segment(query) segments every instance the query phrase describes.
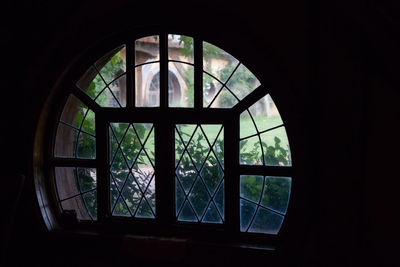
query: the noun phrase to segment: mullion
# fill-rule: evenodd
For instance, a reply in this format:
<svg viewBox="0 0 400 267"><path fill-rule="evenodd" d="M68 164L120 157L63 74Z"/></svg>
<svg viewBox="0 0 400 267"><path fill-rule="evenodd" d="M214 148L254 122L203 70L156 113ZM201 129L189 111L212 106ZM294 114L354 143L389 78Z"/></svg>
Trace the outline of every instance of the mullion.
<svg viewBox="0 0 400 267"><path fill-rule="evenodd" d="M203 80L202 76L203 72L203 44L201 39L195 36L194 41L194 107L195 109L199 109L203 108Z"/></svg>
<svg viewBox="0 0 400 267"><path fill-rule="evenodd" d="M135 59L135 48L134 41L129 41L126 46L126 99L127 97L126 104L127 108L130 109L134 107L136 95L135 97L135 69L134 65Z"/></svg>
<svg viewBox="0 0 400 267"><path fill-rule="evenodd" d="M168 106L168 37L167 33L163 32L160 35L159 45L160 49L160 107L163 108L167 108Z"/></svg>

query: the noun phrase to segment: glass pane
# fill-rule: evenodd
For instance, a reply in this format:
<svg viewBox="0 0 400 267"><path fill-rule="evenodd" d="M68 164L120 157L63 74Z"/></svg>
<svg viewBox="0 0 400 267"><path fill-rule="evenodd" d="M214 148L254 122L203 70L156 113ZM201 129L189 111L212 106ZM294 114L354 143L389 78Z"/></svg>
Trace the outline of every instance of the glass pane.
<svg viewBox="0 0 400 267"><path fill-rule="evenodd" d="M141 38L136 40L135 43L135 66L137 65L160 60L159 59L159 39L157 35L155 36L150 36Z"/></svg>
<svg viewBox="0 0 400 267"><path fill-rule="evenodd" d="M242 164L255 165L262 165L263 163L263 156L261 148L260 141L258 135L253 137L240 141L240 163Z"/></svg>
<svg viewBox="0 0 400 267"><path fill-rule="evenodd" d="M102 107L120 107L120 103L119 103L116 95L111 90L108 86L95 98L96 103Z"/></svg>
<svg viewBox="0 0 400 267"><path fill-rule="evenodd" d="M202 217L204 213L208 203L210 200L210 198L207 192L207 190L202 181L198 178L195 183L189 196L190 202L191 202L194 209L195 210L198 217Z"/></svg>
<svg viewBox="0 0 400 267"><path fill-rule="evenodd" d="M264 178L263 176L244 175L240 175L240 196L258 203L260 200L263 188Z"/></svg>
<svg viewBox="0 0 400 267"><path fill-rule="evenodd" d="M109 87L112 92L114 97L122 107L125 107L126 105L126 75L124 75L120 77L112 82L109 86Z"/></svg>
<svg viewBox="0 0 400 267"><path fill-rule="evenodd" d="M176 125L175 142L176 155L176 176L175 191L180 194L176 199L176 213L179 214L183 200L187 195L197 215L191 214L191 209L188 203L183 204L184 213L178 216L178 220L192 220L195 216L201 221L220 223L224 220L224 192L223 179L224 175L223 164L223 130L222 125L184 125ZM185 140L181 139L180 135L186 136ZM187 150L183 151L185 146L187 146Z"/></svg>
<svg viewBox="0 0 400 267"><path fill-rule="evenodd" d="M68 98L61 115L60 120L61 121L79 129L81 126L83 119L85 116L88 110L87 106L82 103L78 98L71 94Z"/></svg>
<svg viewBox="0 0 400 267"><path fill-rule="evenodd" d="M108 85L111 82L117 77L122 74L126 71L126 49L125 45L115 49L111 51L105 55L95 63L95 65L101 76Z"/></svg>
<svg viewBox="0 0 400 267"><path fill-rule="evenodd" d="M58 125L55 145L54 154L57 157L68 157L70 158L75 157L76 142L79 131L62 123L59 123Z"/></svg>
<svg viewBox="0 0 400 267"><path fill-rule="evenodd" d="M137 123L133 124L123 123L110 123L109 132L109 146L113 151L113 155L110 159L111 185L111 200L112 208L115 204L113 215L120 216L129 216L155 218L155 205L154 152L154 142L153 125L145 123ZM121 197L117 199L120 191Z"/></svg>
<svg viewBox="0 0 400 267"><path fill-rule="evenodd" d="M240 114L240 138L244 138L249 136L257 134L257 130L248 110L245 111Z"/></svg>
<svg viewBox="0 0 400 267"><path fill-rule="evenodd" d="M277 108L271 98L269 94L268 94L262 98L252 105L249 109L257 126L258 131L261 132L283 124L283 123Z"/></svg>
<svg viewBox="0 0 400 267"><path fill-rule="evenodd" d="M148 64L136 67L135 70L135 81L136 85L135 89L136 107L158 107L160 104L160 84L159 63L151 63L153 64Z"/></svg>
<svg viewBox="0 0 400 267"><path fill-rule="evenodd" d="M211 108L231 108L238 103L238 101L231 92L224 87L213 101L211 105Z"/></svg>
<svg viewBox="0 0 400 267"><path fill-rule="evenodd" d="M55 167L55 178L58 195L59 200L62 200L71 197L80 193L79 186L77 182L76 172L74 167Z"/></svg>
<svg viewBox="0 0 400 267"><path fill-rule="evenodd" d="M256 77L242 64L241 64L232 76L227 84L227 86L235 95L237 97L241 100L255 89L260 85L260 83Z"/></svg>
<svg viewBox="0 0 400 267"><path fill-rule="evenodd" d="M168 81L168 99L170 107L194 107L194 67L190 65L182 63L173 62L169 62L168 66L169 70Z"/></svg>
<svg viewBox="0 0 400 267"><path fill-rule="evenodd" d="M208 107L211 102L212 102L216 95L222 87L223 85L215 79L213 78L209 75L205 73L203 73L203 107Z"/></svg>
<svg viewBox="0 0 400 267"><path fill-rule="evenodd" d="M252 224L248 231L250 232L261 233L272 234L276 234L278 233L283 221L284 217L280 215L271 212L267 210L260 207Z"/></svg>
<svg viewBox="0 0 400 267"><path fill-rule="evenodd" d="M91 99L95 99L105 87L106 85L101 77L97 71L92 65L79 80L76 84L76 86L85 92Z"/></svg>
<svg viewBox="0 0 400 267"><path fill-rule="evenodd" d="M216 194L215 193L214 202L216 205L220 215L222 215L222 218L224 218L224 182L223 180L219 187Z"/></svg>
<svg viewBox="0 0 400 267"><path fill-rule="evenodd" d="M288 206L291 188L291 178L287 177L266 177L264 193L263 195L261 204L264 206L285 214L287 210Z"/></svg>
<svg viewBox="0 0 400 267"><path fill-rule="evenodd" d="M90 216L93 220L97 220L97 200L96 189L95 191L84 194L83 195L84 202Z"/></svg>
<svg viewBox="0 0 400 267"><path fill-rule="evenodd" d="M207 72L211 74L218 79L223 83L227 80L237 65L240 62L228 53L218 47L206 42L203 42L203 69Z"/></svg>
<svg viewBox="0 0 400 267"><path fill-rule="evenodd" d="M178 219L180 221L194 222L198 221L192 209L189 204L188 200L186 200L183 206L179 216Z"/></svg>
<svg viewBox="0 0 400 267"><path fill-rule="evenodd" d="M79 184L81 192L85 192L93 189L96 188L96 169L90 168L82 168L78 167L77 170L77 177Z"/></svg>
<svg viewBox="0 0 400 267"><path fill-rule="evenodd" d="M131 213L134 214L138 208L141 201L143 195L140 189L139 190L139 185L137 181L134 176L130 173L128 174L127 180L124 187L123 186L122 194L122 198L123 198Z"/></svg>
<svg viewBox="0 0 400 267"><path fill-rule="evenodd" d="M80 220L89 220L93 219L89 216L88 210L82 196L80 195L73 198L65 200L61 202L61 206L63 210L75 210L77 214L77 218Z"/></svg>
<svg viewBox="0 0 400 267"><path fill-rule="evenodd" d="M177 215L181 208L184 200L185 200L185 195L183 191L182 192L182 187L181 187L177 177L175 179L175 197L176 215Z"/></svg>
<svg viewBox="0 0 400 267"><path fill-rule="evenodd" d="M168 58L171 60L177 60L190 63L194 63L194 42L192 37L185 36L183 35L169 34L168 37Z"/></svg>
<svg viewBox="0 0 400 267"><path fill-rule="evenodd" d="M222 223L221 217L217 210L216 205L215 207L214 203L210 203L210 205L207 210L204 217L203 222L214 223Z"/></svg>
<svg viewBox="0 0 400 267"><path fill-rule="evenodd" d="M94 137L83 132L80 132L78 137L77 154L76 153L77 158L82 158L95 159L96 157L96 140Z"/></svg>
<svg viewBox="0 0 400 267"><path fill-rule="evenodd" d="M243 199L241 199L240 202L240 227L242 232L248 231L247 230L249 225L253 217L257 207L256 205L249 202Z"/></svg>
<svg viewBox="0 0 400 267"><path fill-rule="evenodd" d="M284 127L280 127L275 129L261 134L261 138L263 146L264 157L265 161L265 165L274 166L291 166L291 158L289 145L287 135Z"/></svg>
<svg viewBox="0 0 400 267"><path fill-rule="evenodd" d="M84 118L83 118L84 120L82 124L81 130L91 134L94 135L95 135L95 114L92 110L88 110Z"/></svg>

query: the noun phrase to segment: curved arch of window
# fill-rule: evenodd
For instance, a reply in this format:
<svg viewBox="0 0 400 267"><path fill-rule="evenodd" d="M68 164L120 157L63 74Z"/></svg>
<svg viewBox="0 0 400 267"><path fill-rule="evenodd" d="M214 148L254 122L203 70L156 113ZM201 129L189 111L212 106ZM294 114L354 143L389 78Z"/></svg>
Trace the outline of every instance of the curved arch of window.
<svg viewBox="0 0 400 267"><path fill-rule="evenodd" d="M287 135L280 114L270 95L266 94L259 81L245 65L225 51L209 43L196 40L189 36L169 34L143 37L131 43L117 47L96 61L78 80L66 101L59 119L54 144L54 173L58 202L61 210L75 210L79 220L100 220L107 214L112 217L127 217L155 220L159 217L158 209L174 209L175 221L182 223L213 224L224 225L229 221L238 227L237 232L278 234L288 207L291 185L291 154ZM167 182L173 185L173 205L159 204L160 178L168 168L170 176ZM162 163L165 155L156 154L165 152L167 148L173 148L174 152L167 164ZM103 179L102 190L98 190L97 177ZM113 110L123 110L126 115L119 115ZM169 134L164 136L165 129L169 129ZM102 132L101 137L96 136L97 131Z"/></svg>

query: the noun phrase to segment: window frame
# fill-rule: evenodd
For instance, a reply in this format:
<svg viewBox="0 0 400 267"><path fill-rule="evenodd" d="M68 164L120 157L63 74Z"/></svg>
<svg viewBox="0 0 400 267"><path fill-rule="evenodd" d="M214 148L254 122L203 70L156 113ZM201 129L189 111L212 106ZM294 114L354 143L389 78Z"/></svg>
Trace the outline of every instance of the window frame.
<svg viewBox="0 0 400 267"><path fill-rule="evenodd" d="M49 198L48 203L51 207L51 211L55 216L55 221L60 221L61 215L56 194L55 179L53 170L55 166L92 167L97 169L98 195L102 196L98 201L98 221L86 221L79 224L78 228L103 230L130 233L138 233L152 235L195 236L209 240L235 240L257 242L264 242L268 240L273 243L277 241L286 224L287 216L285 216L280 232L276 235L244 232L240 232L240 175L286 176L292 178L292 184L295 170L293 166L258 166L240 165L239 161L240 119L240 114L268 93L267 87L264 82L255 90L230 109L211 109L203 108L202 93L202 77L203 71L202 60L202 42L207 40L193 33L182 33L170 30L146 30L142 32L137 30L111 37L88 49L78 62L73 62L73 66L67 76L62 79L55 92L55 99L64 99L64 104L71 92L96 114L96 159L92 160L80 159L65 159L53 157L53 152L58 120L64 105L57 105L50 116L49 130L46 131L47 140L52 141L42 144L46 147L45 162L46 192ZM179 222L175 220L174 201L172 197L174 193L174 180L168 185L156 174L156 187L165 186L171 194L165 194L165 190L156 193L156 211L163 218L158 220L150 219L114 217L107 213L109 202L109 182L107 153L108 139L108 126L110 122L141 122L153 123L155 127L155 144L159 143L162 138L170 138L174 141L174 127L169 126L182 123L193 124L222 124L224 128L225 158L225 224L221 225L216 224ZM86 70L99 58L112 49L126 43L127 67L127 103L126 108L109 108L101 107L96 103L80 89L76 87L75 83ZM178 108L168 107L168 48L166 44L169 33L186 35L194 38L194 108ZM134 45L135 40L144 37L153 35L160 35L160 107L134 107L134 76L135 72ZM156 162L156 173L167 171L174 177L174 156L167 161ZM172 206L168 215L165 210L157 199L159 194L163 201L168 200ZM172 140L169 147L155 145L156 153L164 153L175 144ZM163 122L157 115L166 113L172 118L169 122ZM140 115L137 120L131 120L136 114ZM292 201L292 194L289 202L288 214ZM175 155L172 147L171 155ZM290 133L288 137L291 144Z"/></svg>

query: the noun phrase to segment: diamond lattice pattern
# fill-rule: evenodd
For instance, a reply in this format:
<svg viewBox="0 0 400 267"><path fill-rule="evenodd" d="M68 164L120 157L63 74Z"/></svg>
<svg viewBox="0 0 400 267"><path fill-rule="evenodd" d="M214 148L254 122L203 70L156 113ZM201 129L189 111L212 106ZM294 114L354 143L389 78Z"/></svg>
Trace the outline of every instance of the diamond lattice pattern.
<svg viewBox="0 0 400 267"><path fill-rule="evenodd" d="M147 218L155 218L155 183L154 150L154 133L152 124L134 123L111 123L109 127L110 168L110 191L111 211L113 216L127 216Z"/></svg>
<svg viewBox="0 0 400 267"><path fill-rule="evenodd" d="M223 125L181 125L176 125L175 136L175 189L176 216L179 221L217 223L223 223L224 219L224 162Z"/></svg>

